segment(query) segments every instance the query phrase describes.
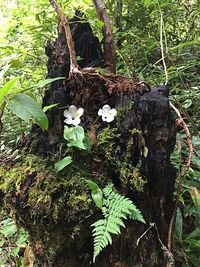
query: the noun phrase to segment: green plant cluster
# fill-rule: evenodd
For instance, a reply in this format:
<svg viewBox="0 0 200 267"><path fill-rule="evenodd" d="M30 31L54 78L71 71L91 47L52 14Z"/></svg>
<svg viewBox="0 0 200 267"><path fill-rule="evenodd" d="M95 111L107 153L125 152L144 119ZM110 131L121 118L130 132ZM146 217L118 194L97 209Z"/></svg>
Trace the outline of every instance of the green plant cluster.
<svg viewBox="0 0 200 267"><path fill-rule="evenodd" d="M123 220L126 220L128 218L140 221L140 222L145 223L145 222L141 213L136 207L131 200L121 195L113 190L113 185L111 184L106 186L103 190L103 203L101 208L102 212L104 218L99 220L92 224L93 229L94 243L94 250L93 261L94 263L96 258L102 250L110 244L112 244L112 238L111 234L115 234L119 235L121 231L119 227L125 227Z"/></svg>
<svg viewBox="0 0 200 267"><path fill-rule="evenodd" d="M21 266L23 259L22 255L23 255L22 251L24 251L28 243L28 235L23 228L19 229L18 230L15 224L15 223L12 219L8 218L7 219L3 219L0 224L0 266L14 266L18 267Z"/></svg>

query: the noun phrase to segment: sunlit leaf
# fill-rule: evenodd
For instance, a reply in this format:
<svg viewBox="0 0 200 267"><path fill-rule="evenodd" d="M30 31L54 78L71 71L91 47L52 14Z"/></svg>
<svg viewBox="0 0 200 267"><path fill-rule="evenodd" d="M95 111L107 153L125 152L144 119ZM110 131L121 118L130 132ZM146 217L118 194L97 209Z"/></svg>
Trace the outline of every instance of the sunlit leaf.
<svg viewBox="0 0 200 267"><path fill-rule="evenodd" d="M0 89L0 104L1 106L4 96L6 96L6 95L15 85L16 84L20 77L18 77L20 76L16 77L7 82L3 87L3 88Z"/></svg>
<svg viewBox="0 0 200 267"><path fill-rule="evenodd" d="M42 109L38 104L36 101L35 101L29 96L25 94L19 93L21 94L16 94L9 100L7 100L8 103L10 108L18 117L27 122L30 120L33 120L33 122L39 125L42 129L47 130L48 128L48 120L46 115Z"/></svg>
<svg viewBox="0 0 200 267"><path fill-rule="evenodd" d="M57 106L59 104L57 103L55 104L53 104L43 107L43 111L46 112L48 110L52 109L52 108Z"/></svg>

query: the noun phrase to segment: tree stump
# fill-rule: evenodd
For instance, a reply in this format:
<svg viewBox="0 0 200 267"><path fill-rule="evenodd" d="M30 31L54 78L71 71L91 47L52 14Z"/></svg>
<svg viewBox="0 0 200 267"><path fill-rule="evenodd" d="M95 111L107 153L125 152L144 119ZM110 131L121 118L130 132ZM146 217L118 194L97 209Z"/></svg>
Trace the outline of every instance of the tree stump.
<svg viewBox="0 0 200 267"><path fill-rule="evenodd" d="M45 133L35 125L31 130L24 159L5 165L1 179L4 186L4 203L12 209L16 218L16 222L28 231L30 238L30 245L33 255L27 251L25 255L25 266L84 267L92 266L101 267L165 266L166 256L161 244L160 239L166 246L168 227L173 209L173 194L176 171L170 162L170 156L174 149L176 132L175 123L170 109L168 95L170 90L165 86L161 86L151 89L144 83L140 83L136 78L129 79L124 77L110 74L103 75L97 72L83 72L78 78L55 81L46 91L43 100L43 106L58 103L59 105L47 112L49 123L49 130ZM95 264L92 263L93 241L90 225L96 221L101 215L91 199L89 189L84 179L91 179L102 187L111 182L120 193L129 197L141 211L146 221L146 225L132 220L126 222L126 228L122 230L121 236L113 237L113 245L108 247L98 256ZM53 167L54 163L59 157L59 153L65 151L62 147L64 120L63 111L72 104L85 110L81 124L92 137L94 144L90 152L76 151L73 156L73 163L57 175ZM98 40L93 34L88 23L82 23L74 19L71 28L77 55L81 58L79 62L80 68L89 67L104 66L101 49ZM69 71L69 57L63 28L54 43L48 42L46 53L48 57L48 78L66 76ZM98 110L105 104L118 110L118 117L109 124L98 118ZM152 227L136 245L137 240L148 228L150 223L155 223L156 227ZM13 179L5 180L11 173L15 175ZM30 150L37 154L30 155Z"/></svg>

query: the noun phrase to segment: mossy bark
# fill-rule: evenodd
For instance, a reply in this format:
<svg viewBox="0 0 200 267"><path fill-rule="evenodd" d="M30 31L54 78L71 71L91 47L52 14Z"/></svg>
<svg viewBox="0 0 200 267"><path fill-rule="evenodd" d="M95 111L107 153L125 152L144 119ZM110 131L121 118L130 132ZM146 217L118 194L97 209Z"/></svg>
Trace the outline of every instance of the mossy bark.
<svg viewBox="0 0 200 267"><path fill-rule="evenodd" d="M175 140L175 122L171 113L168 97L169 90L164 85L150 90L144 83L140 83L135 79L127 79L121 76L103 75L96 73L86 73L78 80L72 81L68 79L54 82L44 94L43 106L58 102L60 105L47 112L50 124L48 132L43 132L35 125L30 134L24 159L1 166L1 189L4 195L4 203L13 210L18 224L23 226L30 234L30 244L34 257L26 257L27 266L84 267L94 266L101 267L164 266L165 258L159 239L166 245L167 231L173 208L173 195L176 172L170 161L170 156L174 148ZM132 221L128 221L120 237L113 236L113 245L105 249L98 257L95 264L92 263L93 243L90 225L98 219L101 215L100 211L95 207L90 197L90 193L85 180L89 178L98 183L101 188L111 181L117 190L131 199L142 212L146 221L147 225ZM60 173L56 174L53 167L54 163L64 151L63 143L63 110L71 104L86 109L82 121L82 125L92 138L94 144L90 152L75 151L73 155L73 163ZM77 54L82 58L79 64L83 67L102 65L101 50L97 39L93 36L90 26L86 23L79 23L75 21L71 26ZM46 50L48 57L48 77L54 77L65 76L69 70L69 60L65 37L62 30L54 43L49 43ZM108 125L97 116L98 110L106 103L118 110L118 117ZM136 241L144 232L149 227L149 223L155 223L158 231L154 228L148 231L136 247ZM36 153L37 157L28 154L28 150ZM12 173L13 178L8 180Z"/></svg>

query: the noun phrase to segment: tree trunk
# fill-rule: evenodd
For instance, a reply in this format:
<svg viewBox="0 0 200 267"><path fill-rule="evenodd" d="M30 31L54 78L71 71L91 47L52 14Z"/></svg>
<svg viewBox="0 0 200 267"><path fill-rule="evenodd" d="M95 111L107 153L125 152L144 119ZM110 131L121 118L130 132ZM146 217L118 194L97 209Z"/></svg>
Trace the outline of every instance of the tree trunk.
<svg viewBox="0 0 200 267"><path fill-rule="evenodd" d="M85 73L79 81L72 82L67 79L54 82L46 92L43 101L43 106L58 103L60 104L48 112L49 124L49 131L44 133L37 126L33 127L27 147L38 154L32 157L27 153L25 161L12 163L12 167L17 173L23 171L20 180L11 181L4 198L5 203L11 207L15 214L17 223L23 226L30 234L30 244L34 257L30 257L31 253L26 253L25 259L27 266L82 267L94 266L101 267L165 266L165 254L168 252L163 250L162 244L167 245L167 234L169 222L173 211L173 194L176 171L170 163L170 156L174 148L175 140L175 122L171 113L168 97L169 90L164 85L150 90L144 83L140 83L135 79L127 79L121 76L103 76L97 73ZM113 236L113 245L108 247L98 256L95 264L92 263L93 245L91 226L101 215L92 202L88 188L84 180L89 178L96 182L101 188L111 181L119 192L129 197L143 213L147 224L142 224L131 220L126 223L126 227L118 237ZM55 174L52 164L59 158L59 153L64 151L61 144L63 140L63 110L71 104L86 109L81 124L87 132L93 133L97 141L90 153L79 151L73 155L73 163L59 174ZM98 40L93 36L92 31L88 23L78 23L75 17L71 26L76 52L80 57L79 64L80 68L87 67L103 66L102 54ZM46 50L47 58L48 77L56 77L65 76L69 69L69 58L64 31L61 31L54 43L48 43ZM118 117L108 125L97 118L98 111L105 103L118 110ZM137 245L137 240L145 231L151 223L155 223ZM99 142L102 131L106 141Z"/></svg>

